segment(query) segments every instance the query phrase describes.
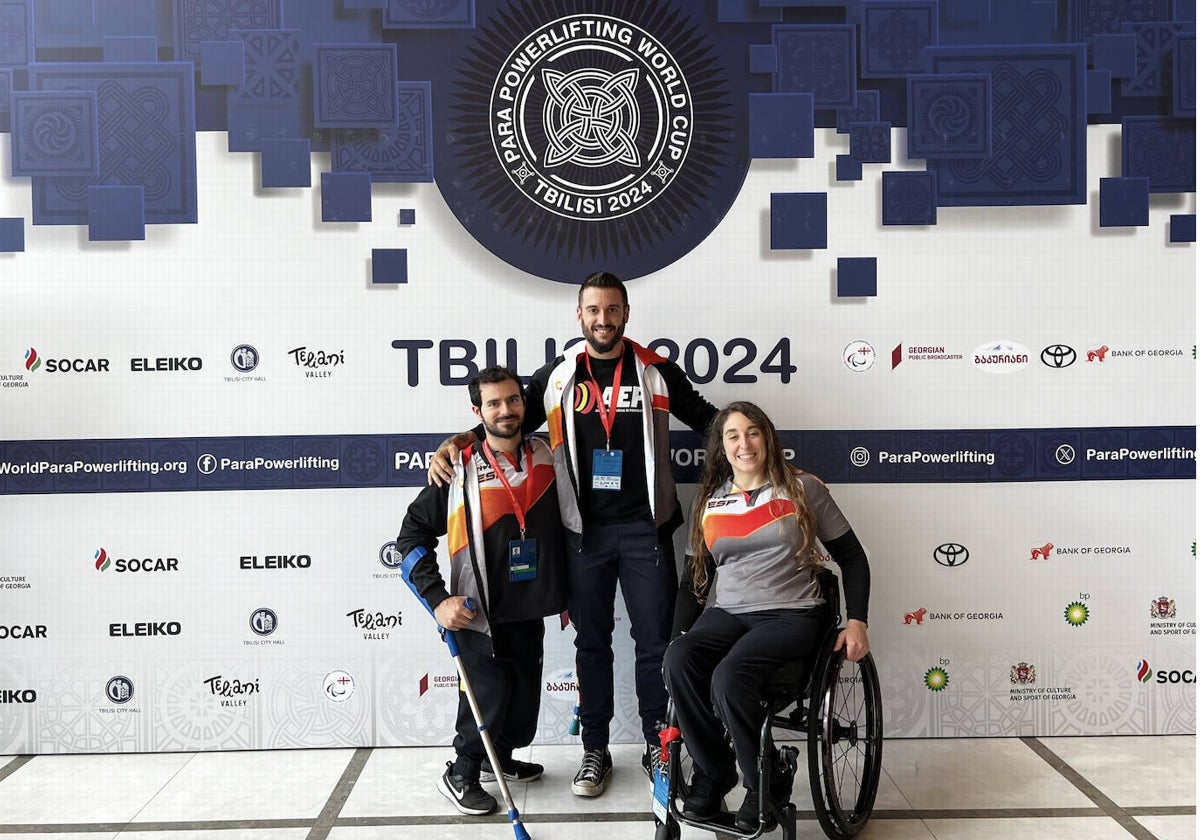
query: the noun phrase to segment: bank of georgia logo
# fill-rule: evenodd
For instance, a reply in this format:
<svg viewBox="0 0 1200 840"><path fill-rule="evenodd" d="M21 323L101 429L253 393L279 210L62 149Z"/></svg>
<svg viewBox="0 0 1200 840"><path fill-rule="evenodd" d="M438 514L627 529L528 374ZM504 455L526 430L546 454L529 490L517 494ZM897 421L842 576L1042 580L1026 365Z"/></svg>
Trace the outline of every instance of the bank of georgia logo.
<svg viewBox="0 0 1200 840"><path fill-rule="evenodd" d="M680 1L609 3L600 15L584 0L546 4L523 0L499 0L490 16L479 24L448 89L449 126L446 165L439 164L438 185L463 225L492 252L516 267L551 279L579 283L590 272L607 265L627 278L653 272L690 251L716 226L735 198L748 164L745 145L734 143L734 86L744 86L744 48L725 47L708 11Z"/></svg>

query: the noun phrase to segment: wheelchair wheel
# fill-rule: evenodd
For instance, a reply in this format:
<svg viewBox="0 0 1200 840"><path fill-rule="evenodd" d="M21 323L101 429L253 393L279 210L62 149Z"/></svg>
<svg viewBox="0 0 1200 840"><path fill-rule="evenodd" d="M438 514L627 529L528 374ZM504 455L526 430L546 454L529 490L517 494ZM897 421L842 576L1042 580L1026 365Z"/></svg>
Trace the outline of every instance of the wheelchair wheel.
<svg viewBox="0 0 1200 840"><path fill-rule="evenodd" d="M679 840L681 833L681 826L674 818L670 817L664 822L655 819L656 826L655 840Z"/></svg>
<svg viewBox="0 0 1200 840"><path fill-rule="evenodd" d="M873 809L881 771L882 741L882 714L878 674L873 659L869 654L857 663L848 662L842 652L831 653L818 666L809 707L808 734L809 778L817 817L827 836L835 839L853 837L866 825Z"/></svg>

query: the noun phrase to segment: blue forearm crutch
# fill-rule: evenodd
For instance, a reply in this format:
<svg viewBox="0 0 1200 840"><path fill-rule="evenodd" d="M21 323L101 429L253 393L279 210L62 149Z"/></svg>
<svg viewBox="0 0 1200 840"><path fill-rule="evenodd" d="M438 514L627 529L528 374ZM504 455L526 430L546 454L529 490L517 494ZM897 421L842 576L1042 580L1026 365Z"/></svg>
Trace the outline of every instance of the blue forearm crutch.
<svg viewBox="0 0 1200 840"><path fill-rule="evenodd" d="M506 783L500 763L486 723L482 719L482 715L470 683L460 652L455 633L439 625L439 631L448 647L459 674L462 689L466 696L490 763L492 767L517 840L532 840L523 825ZM406 554L400 565L402 578L419 601L436 621L434 611L420 594L411 579L413 567L428 553L424 547L418 546ZM469 598L464 605L474 612L475 606Z"/></svg>

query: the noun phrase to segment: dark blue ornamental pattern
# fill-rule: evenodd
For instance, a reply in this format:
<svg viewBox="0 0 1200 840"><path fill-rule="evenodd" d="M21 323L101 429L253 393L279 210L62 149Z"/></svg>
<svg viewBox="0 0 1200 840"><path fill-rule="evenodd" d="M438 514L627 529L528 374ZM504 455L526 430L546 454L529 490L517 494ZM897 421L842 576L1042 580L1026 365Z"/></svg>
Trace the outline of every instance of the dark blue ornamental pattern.
<svg viewBox="0 0 1200 840"><path fill-rule="evenodd" d="M130 201L124 223L103 234L146 237L144 225L196 222L195 130L227 131L229 151L263 153L263 187L312 188L302 156L329 150L331 175L366 175L367 194L355 178L353 204L369 203L369 183L435 181L457 220L495 256L530 274L575 283L599 263L632 278L663 269L695 247L725 217L753 157L809 157L814 128L836 127L847 139L836 170L843 188L875 189L887 167L923 160L939 207L1084 203L1099 193L1086 176L1087 121L1122 125L1122 177L1149 179L1151 193L1195 191L1195 0L746 0L705 4L680 0L142 0L126 3L87 0L0 0L0 131L12 133L10 172L31 177L35 224L88 224L88 192L108 202ZM895 223L908 216L895 202L882 212ZM799 241L827 242L821 231L808 231ZM892 148L894 130L905 129L907 144Z"/></svg>

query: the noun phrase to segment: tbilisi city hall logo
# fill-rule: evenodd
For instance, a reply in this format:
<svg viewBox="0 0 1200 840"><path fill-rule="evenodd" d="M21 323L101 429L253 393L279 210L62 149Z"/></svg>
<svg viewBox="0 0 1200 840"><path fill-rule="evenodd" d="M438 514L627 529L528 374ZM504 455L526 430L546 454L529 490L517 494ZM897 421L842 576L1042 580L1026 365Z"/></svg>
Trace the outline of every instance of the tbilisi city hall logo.
<svg viewBox="0 0 1200 840"><path fill-rule="evenodd" d="M446 140L450 173L439 167L438 185L463 225L492 252L514 266L550 279L579 283L591 271L607 267L629 278L662 268L690 251L716 226L735 198L749 164L744 141L735 141L733 76L745 62L726 67L704 4L628 2L599 4L580 0L552 3L515 0L495 3L495 12L481 21L450 86Z"/></svg>

